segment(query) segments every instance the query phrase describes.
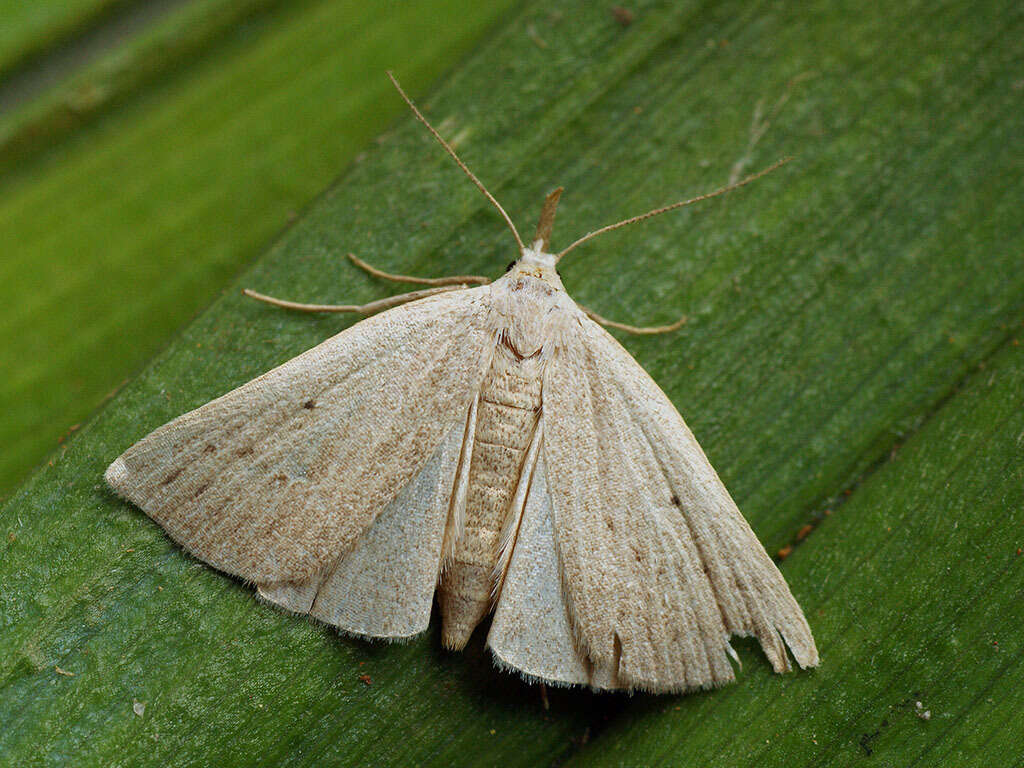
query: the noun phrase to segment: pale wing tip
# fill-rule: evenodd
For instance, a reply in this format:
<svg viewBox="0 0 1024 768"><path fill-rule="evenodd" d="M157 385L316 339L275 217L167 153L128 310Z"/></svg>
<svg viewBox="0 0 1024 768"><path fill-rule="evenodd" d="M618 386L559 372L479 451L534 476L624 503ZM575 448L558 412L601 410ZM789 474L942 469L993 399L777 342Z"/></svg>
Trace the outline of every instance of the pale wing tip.
<svg viewBox="0 0 1024 768"><path fill-rule="evenodd" d="M256 587L259 598L292 612L300 614L308 614L312 609L317 590L312 585L268 584L262 584L257 583Z"/></svg>
<svg viewBox="0 0 1024 768"><path fill-rule="evenodd" d="M109 487L120 495L124 497L129 479L128 469L122 457L118 457L106 470L104 476L105 481Z"/></svg>
<svg viewBox="0 0 1024 768"><path fill-rule="evenodd" d="M488 647L495 667L502 671L517 675L527 684L542 684L554 687L571 688L575 687L588 688L594 692L616 691L632 693L634 689L612 682L610 677L603 679L588 678L584 673L574 674L565 669L561 672L553 670L524 669L520 662L514 662L507 658L488 642Z"/></svg>
<svg viewBox="0 0 1024 768"><path fill-rule="evenodd" d="M809 627L802 615L796 625L790 624L776 625L758 632L733 632L734 635L756 637L774 672L778 674L788 673L793 670L791 659L795 660L800 670L819 666L818 651Z"/></svg>
<svg viewBox="0 0 1024 768"><path fill-rule="evenodd" d="M820 661L818 651L812 632L804 614L798 609L797 620L789 626L781 628L785 642L801 670L819 666Z"/></svg>
<svg viewBox="0 0 1024 768"><path fill-rule="evenodd" d="M331 627L341 635L369 641L380 641L399 644L410 642L428 628L426 624L409 627L373 627L330 615L318 609L315 603L320 587L310 582L303 584L274 583L255 583L258 600L295 615L306 615L316 623Z"/></svg>
<svg viewBox="0 0 1024 768"><path fill-rule="evenodd" d="M804 619L799 627L781 631L780 641L784 641L785 645L781 647L782 659L782 668L776 667L775 672L786 672L791 670L786 652L786 646L800 669L806 669L818 666L820 662L817 648L809 627ZM764 651L771 657L766 646Z"/></svg>
<svg viewBox="0 0 1024 768"><path fill-rule="evenodd" d="M520 665L507 658L488 641L487 646L491 653L493 663L499 670L519 675L522 680L529 684L537 683L558 686L571 687L577 685L584 685L587 683L582 678L576 679L571 674L563 679L551 676L549 672L542 672L523 669Z"/></svg>
<svg viewBox="0 0 1024 768"><path fill-rule="evenodd" d="M806 669L819 666L820 660L817 649L812 639L809 645L798 649L792 649L796 660L801 669Z"/></svg>

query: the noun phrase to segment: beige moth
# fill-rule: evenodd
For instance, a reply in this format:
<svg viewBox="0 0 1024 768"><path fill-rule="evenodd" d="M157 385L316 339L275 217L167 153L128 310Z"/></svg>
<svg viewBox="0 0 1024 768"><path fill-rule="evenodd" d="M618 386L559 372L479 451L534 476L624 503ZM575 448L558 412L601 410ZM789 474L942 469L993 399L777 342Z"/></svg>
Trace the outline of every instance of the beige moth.
<svg viewBox="0 0 1024 768"><path fill-rule="evenodd" d="M519 257L498 280L465 276L427 280L390 275L353 261L377 275L431 287L359 307L305 305L249 294L294 309L360 312L371 316L284 364L147 435L112 463L104 476L112 489L147 513L191 554L254 585L265 600L364 638L406 639L427 629L436 594L445 647L461 650L485 615L494 613L486 640L496 663L533 681L607 689L676 692L717 686L734 680L732 635L756 636L776 672L790 669L786 645L801 668L818 664L816 645L800 607L668 397L602 325L645 334L679 327L637 328L607 321L570 299L555 268L563 254L596 234L744 185L766 171L715 192L591 232L556 255L547 251L559 190L547 198L535 239L526 246L506 213L398 87L413 111L499 211L515 237Z"/></svg>

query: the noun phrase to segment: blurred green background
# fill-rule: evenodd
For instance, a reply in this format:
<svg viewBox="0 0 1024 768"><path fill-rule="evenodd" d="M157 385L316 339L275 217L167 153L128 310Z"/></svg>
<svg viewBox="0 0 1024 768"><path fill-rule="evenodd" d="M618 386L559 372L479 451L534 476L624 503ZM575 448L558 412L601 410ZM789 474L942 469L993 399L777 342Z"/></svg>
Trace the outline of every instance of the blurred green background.
<svg viewBox="0 0 1024 768"><path fill-rule="evenodd" d="M1024 6L1009 0L864 3L679 2L361 3L320 0L89 0L31 4L0 2L0 441L0 681L0 765L299 765L1024 766L1024 533ZM598 239L562 263L569 293L607 317L640 325L690 317L678 335L620 339L674 400L805 608L823 657L820 669L776 678L752 643L736 642L744 665L736 686L682 697L611 696L552 689L547 710L534 689L492 668L479 633L464 654L442 653L435 629L406 645L365 644L256 602L248 588L184 556L145 516L114 498L99 481L108 462L146 432L347 327L351 318L294 316L240 298L241 286L309 302L368 301L396 288L358 273L343 257L349 249L392 272L498 274L513 255L500 220L409 117L383 73L391 67L527 233L547 191L565 185L554 244L611 221L713 188L789 154L795 162L737 194Z"/></svg>
<svg viewBox="0 0 1024 768"><path fill-rule="evenodd" d="M383 72L398 65L409 88L417 93L448 69L506 13L512 2L271 2L267 0L188 0L142 3L78 0L64 3L2 3L0 15L0 230L4 233L0 283L0 423L0 497L4 495L79 422L160 348L284 227L404 109Z"/></svg>

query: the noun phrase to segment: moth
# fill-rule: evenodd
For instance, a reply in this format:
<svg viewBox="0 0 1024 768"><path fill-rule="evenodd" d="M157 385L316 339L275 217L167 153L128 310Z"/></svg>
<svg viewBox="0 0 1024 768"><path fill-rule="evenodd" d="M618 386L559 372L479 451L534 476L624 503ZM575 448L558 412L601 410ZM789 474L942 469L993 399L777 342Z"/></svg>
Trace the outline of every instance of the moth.
<svg viewBox="0 0 1024 768"><path fill-rule="evenodd" d="M384 273L352 257L372 274L431 287L358 307L304 305L247 292L272 304L312 311L351 311L373 315L269 372L158 429L129 448L105 472L108 485L159 523L189 553L254 585L265 600L361 637L401 639L426 630L436 594L445 647L461 650L484 617L494 613L486 640L496 663L532 681L606 689L676 692L718 686L734 680L732 635L756 636L776 672L791 669L786 645L801 668L818 665L817 647L801 609L669 398L602 325L639 333L667 332L682 324L642 329L606 320L571 300L555 267L565 254L598 234L747 184L771 168L729 187L593 231L556 255L548 250L559 190L547 197L535 239L526 246L506 212L391 78L414 113L502 215L516 242L517 258L500 279L466 276L424 280Z"/></svg>

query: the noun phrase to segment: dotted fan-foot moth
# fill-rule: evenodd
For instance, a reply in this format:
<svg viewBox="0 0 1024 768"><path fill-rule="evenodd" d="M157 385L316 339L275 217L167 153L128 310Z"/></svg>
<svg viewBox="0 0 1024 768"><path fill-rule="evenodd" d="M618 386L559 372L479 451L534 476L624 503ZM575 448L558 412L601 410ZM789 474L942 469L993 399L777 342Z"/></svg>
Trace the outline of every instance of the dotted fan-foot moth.
<svg viewBox="0 0 1024 768"><path fill-rule="evenodd" d="M639 333L665 332L681 325L641 329L608 321L575 303L564 289L555 265L566 252L599 233L747 184L770 168L729 187L591 232L555 256L547 251L559 190L547 198L535 240L525 246L507 214L399 89L415 113L499 211L515 237L519 257L499 280L462 276L425 281L383 273L352 257L356 264L380 276L431 286L364 306L314 306L249 295L294 309L374 314L303 354L153 432L128 449L105 472L109 486L150 515L186 550L215 567L254 583L264 599L366 638L405 638L426 630L436 593L447 647L460 650L483 617L494 612L487 641L497 664L537 681L597 688L670 692L718 686L734 679L730 635L755 635L776 672L790 669L786 646L802 668L818 664L816 645L801 609L670 400L601 324Z"/></svg>

